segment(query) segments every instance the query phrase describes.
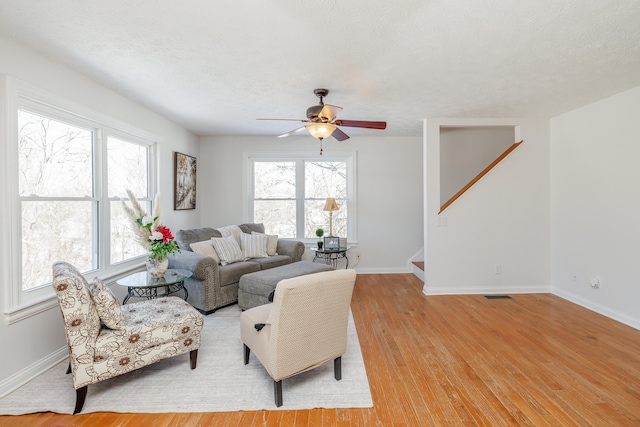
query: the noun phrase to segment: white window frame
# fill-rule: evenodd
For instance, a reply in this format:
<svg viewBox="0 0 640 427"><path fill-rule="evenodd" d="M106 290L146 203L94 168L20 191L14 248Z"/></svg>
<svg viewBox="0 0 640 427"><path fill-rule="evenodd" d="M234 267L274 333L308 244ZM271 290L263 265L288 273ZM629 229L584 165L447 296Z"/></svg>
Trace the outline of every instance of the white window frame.
<svg viewBox="0 0 640 427"><path fill-rule="evenodd" d="M2 82L5 103L4 120L5 134L0 136L0 154L3 158L4 173L0 174L0 198L4 200L6 207L0 214L0 223L4 236L0 250L0 263L4 266L0 272L0 279L4 285L4 305L5 323L11 324L47 310L58 304L52 286L41 286L31 290L22 291L21 222L20 200L18 180L18 137L17 118L19 109L23 109L52 118L94 130L98 149L94 154L94 179L98 184L92 199L97 200L102 220L98 224L99 246L94 246L98 251L100 269L84 273L88 281L97 276L108 281L139 268L144 261L144 255L111 265L109 256L110 234L108 211L109 198L102 180L105 175L107 142L109 136L148 146L150 151L149 160L148 187L150 196L156 193L159 180L158 166L160 137L121 121L9 76L4 76Z"/></svg>
<svg viewBox="0 0 640 427"><path fill-rule="evenodd" d="M357 152L344 152L320 155L316 153L302 152L267 152L243 153L243 222L253 222L254 214L253 207L254 195L254 162L294 162L298 165L305 162L345 162L347 177L347 228L348 232L347 241L350 246L357 246ZM304 224L305 179L303 171L297 165L296 172L296 202L297 206L296 233L303 236ZM317 238L309 238L299 237L295 239L302 241L306 244L311 244L317 242Z"/></svg>

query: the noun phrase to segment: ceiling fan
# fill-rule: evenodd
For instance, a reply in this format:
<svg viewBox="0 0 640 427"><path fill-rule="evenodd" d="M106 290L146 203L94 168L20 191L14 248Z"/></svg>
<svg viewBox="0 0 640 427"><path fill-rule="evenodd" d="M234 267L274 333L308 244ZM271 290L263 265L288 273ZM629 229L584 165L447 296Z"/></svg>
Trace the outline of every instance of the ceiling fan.
<svg viewBox="0 0 640 427"><path fill-rule="evenodd" d="M309 107L306 113L308 119L276 119L262 118L256 120L272 120L295 121L306 123L308 124L278 136L279 138L289 136L299 132L305 129L314 137L321 141L321 145L320 154L322 154L322 140L330 136L332 136L339 141L344 141L350 137L337 127L340 126L374 129L382 130L386 128L386 122L380 121L372 121L352 120L336 119L337 112L343 108L341 107L324 103L323 100L329 93L328 89L319 88L314 90L314 94L321 99L319 104Z"/></svg>

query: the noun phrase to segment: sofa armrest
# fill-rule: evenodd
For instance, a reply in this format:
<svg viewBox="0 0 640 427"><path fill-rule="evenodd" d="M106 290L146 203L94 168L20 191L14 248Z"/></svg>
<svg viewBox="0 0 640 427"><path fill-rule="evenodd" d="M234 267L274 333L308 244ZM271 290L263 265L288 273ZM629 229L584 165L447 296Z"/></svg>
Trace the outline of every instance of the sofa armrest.
<svg viewBox="0 0 640 427"><path fill-rule="evenodd" d="M169 268L176 269L185 269L193 272L193 278L201 280L206 280L207 276L206 270L209 268L214 272L214 277L217 276L218 265L212 257L207 256L194 252L183 250L182 252L168 255L169 264Z"/></svg>
<svg viewBox="0 0 640 427"><path fill-rule="evenodd" d="M279 255L287 255L291 257L293 262L297 262L301 260L303 255L305 251L305 246L301 241L286 239L278 239L277 248L276 250Z"/></svg>

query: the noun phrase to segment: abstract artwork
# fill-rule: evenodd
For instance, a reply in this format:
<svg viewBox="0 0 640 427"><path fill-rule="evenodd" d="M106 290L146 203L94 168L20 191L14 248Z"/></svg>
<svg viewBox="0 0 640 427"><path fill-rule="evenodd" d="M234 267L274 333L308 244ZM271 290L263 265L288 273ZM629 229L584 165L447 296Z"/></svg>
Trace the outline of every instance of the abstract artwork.
<svg viewBox="0 0 640 427"><path fill-rule="evenodd" d="M175 169L174 190L174 210L187 210L196 208L196 176L197 168L196 163L198 159L181 153L175 152L175 162L174 171Z"/></svg>

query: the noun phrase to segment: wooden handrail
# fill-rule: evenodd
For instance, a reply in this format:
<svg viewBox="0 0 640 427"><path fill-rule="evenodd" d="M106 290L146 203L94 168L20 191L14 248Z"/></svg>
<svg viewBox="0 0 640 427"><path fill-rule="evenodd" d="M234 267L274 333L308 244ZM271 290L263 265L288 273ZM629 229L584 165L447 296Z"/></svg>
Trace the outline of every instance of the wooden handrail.
<svg viewBox="0 0 640 427"><path fill-rule="evenodd" d="M505 150L502 154L475 177L459 191L446 202L442 205L438 214L442 213L442 212L452 204L470 188L505 158L521 144L523 140L515 143Z"/></svg>

